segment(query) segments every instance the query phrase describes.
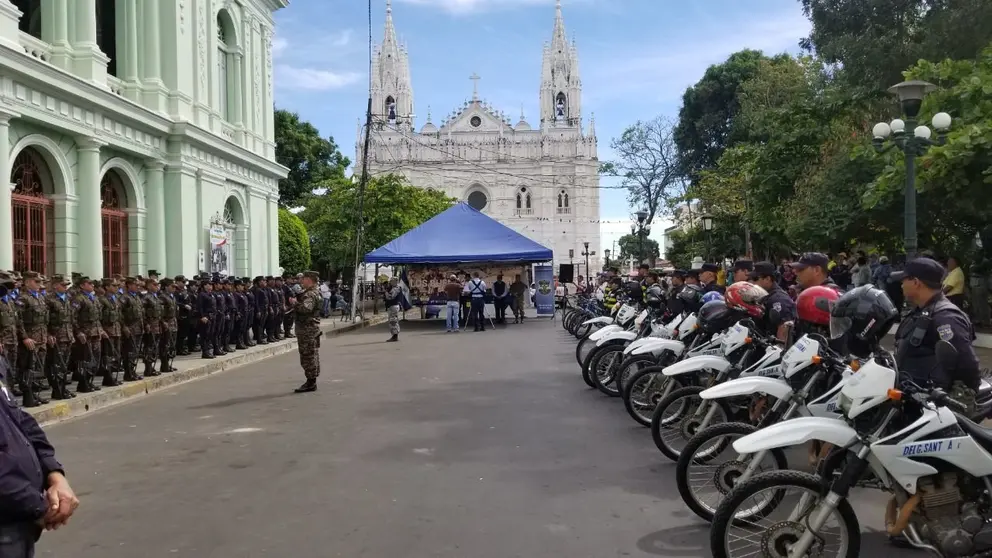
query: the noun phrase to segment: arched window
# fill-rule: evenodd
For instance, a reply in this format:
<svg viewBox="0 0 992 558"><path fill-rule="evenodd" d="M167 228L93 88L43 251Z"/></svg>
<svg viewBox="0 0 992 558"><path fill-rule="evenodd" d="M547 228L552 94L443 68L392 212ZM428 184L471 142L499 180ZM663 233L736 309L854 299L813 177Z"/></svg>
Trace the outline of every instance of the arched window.
<svg viewBox="0 0 992 558"><path fill-rule="evenodd" d="M559 191L557 201L557 214L570 214L569 196L567 192L563 189Z"/></svg>
<svg viewBox="0 0 992 558"><path fill-rule="evenodd" d="M521 187L516 194L516 215L529 215L533 213L532 206L532 201L531 194L526 187Z"/></svg>
<svg viewBox="0 0 992 558"><path fill-rule="evenodd" d="M120 175L116 170L110 169L104 175L100 183L101 206L101 215L103 238L103 277L111 277L116 274L127 275L129 250L127 203L125 189Z"/></svg>
<svg viewBox="0 0 992 558"><path fill-rule="evenodd" d="M12 238L14 254L14 267L16 271L36 271L51 275L54 271L54 256L54 249L53 204L46 194L51 192L52 179L48 164L37 150L29 147L21 151L13 162L10 180L14 185L12 196Z"/></svg>
<svg viewBox="0 0 992 558"><path fill-rule="evenodd" d="M556 97L555 102L554 112L556 120L564 120L567 116L567 97L563 92L559 92Z"/></svg>
<svg viewBox="0 0 992 558"><path fill-rule="evenodd" d="M394 123L397 121L396 102L392 96L388 96L385 101L384 111L386 115L386 118L389 123Z"/></svg>
<svg viewBox="0 0 992 558"><path fill-rule="evenodd" d="M234 92L237 86L234 68L236 61L234 53L237 48L233 22L226 10L218 12L216 23L217 27L218 49L217 55L218 73L217 79L218 89L218 111L224 120L231 122L236 121L236 107L232 98Z"/></svg>
<svg viewBox="0 0 992 558"><path fill-rule="evenodd" d="M15 0L13 2L22 14L18 26L20 31L28 34L36 38L41 39L42 33L42 13L41 6L42 0Z"/></svg>

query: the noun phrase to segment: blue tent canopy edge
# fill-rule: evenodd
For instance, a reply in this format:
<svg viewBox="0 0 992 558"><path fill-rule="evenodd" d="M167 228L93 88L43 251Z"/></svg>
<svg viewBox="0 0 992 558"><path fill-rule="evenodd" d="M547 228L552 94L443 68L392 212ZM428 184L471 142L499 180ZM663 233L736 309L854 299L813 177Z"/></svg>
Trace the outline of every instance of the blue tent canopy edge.
<svg viewBox="0 0 992 558"><path fill-rule="evenodd" d="M553 251L526 237L466 204L460 202L383 246L366 254L364 259L365 263L394 264L425 264L487 262L510 262L517 263L550 261L553 257Z"/></svg>

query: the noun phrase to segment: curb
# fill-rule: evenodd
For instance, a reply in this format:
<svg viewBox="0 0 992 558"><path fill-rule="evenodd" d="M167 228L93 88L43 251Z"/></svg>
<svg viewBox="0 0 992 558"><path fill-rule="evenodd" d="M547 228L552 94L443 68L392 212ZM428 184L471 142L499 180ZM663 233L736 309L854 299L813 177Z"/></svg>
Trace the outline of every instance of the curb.
<svg viewBox="0 0 992 558"><path fill-rule="evenodd" d="M26 409L43 427L87 414L94 411L129 401L166 388L185 383L293 351L297 348L297 340L293 338L262 346L256 346L247 350L210 360L191 359L177 362L177 366L183 366L178 371L124 384L118 387L104 388L98 392L79 394L73 399L56 401L37 407ZM340 327L321 327L325 337L331 337L384 323L386 316L376 316L365 322L350 324Z"/></svg>

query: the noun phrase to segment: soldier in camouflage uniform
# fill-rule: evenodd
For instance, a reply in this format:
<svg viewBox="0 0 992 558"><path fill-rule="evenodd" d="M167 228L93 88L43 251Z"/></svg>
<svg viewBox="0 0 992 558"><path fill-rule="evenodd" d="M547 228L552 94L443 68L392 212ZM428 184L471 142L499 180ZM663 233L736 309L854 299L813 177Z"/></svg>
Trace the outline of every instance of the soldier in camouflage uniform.
<svg viewBox="0 0 992 558"><path fill-rule="evenodd" d="M55 275L50 279L45 300L48 307L48 323L49 347L46 366L48 379L51 386L53 399L67 399L76 396L69 391L67 384L69 370L68 366L75 337L74 311L67 290L68 286L63 275Z"/></svg>
<svg viewBox="0 0 992 558"><path fill-rule="evenodd" d="M23 373L19 370L21 363L18 359L20 351L20 318L13 294L16 283L12 276L5 273L0 275L0 356L5 357L13 375L11 379L14 384L15 395L23 395L25 402L24 406L37 406L29 381L21 382Z"/></svg>
<svg viewBox="0 0 992 558"><path fill-rule="evenodd" d="M124 371L124 381L136 381L142 378L137 372L137 361L142 352L142 344L144 337L144 308L135 278L129 277L124 280L124 291L119 300L121 317L122 349L122 356Z"/></svg>
<svg viewBox="0 0 992 558"><path fill-rule="evenodd" d="M177 370L171 366L176 353L176 339L178 328L178 307L176 299L175 285L172 279L166 278L161 280L160 285L161 289L159 295L162 302L162 331L159 346L160 372L171 372Z"/></svg>
<svg viewBox="0 0 992 558"><path fill-rule="evenodd" d="M48 340L48 307L40 290L40 273L29 271L23 274L23 282L15 301L19 316L19 338L21 342L18 353L20 361L18 382L24 395L24 404L27 408L48 402L34 394L34 373L42 371L46 363Z"/></svg>
<svg viewBox="0 0 992 558"><path fill-rule="evenodd" d="M394 277L390 279L388 291L385 295L389 328L391 336L387 341L392 342L397 342L400 330L401 299L403 295L403 291L398 278Z"/></svg>
<svg viewBox="0 0 992 558"><path fill-rule="evenodd" d="M102 327L102 304L96 295L92 280L88 277L83 276L78 279L77 291L72 304L75 315L74 325L76 340L76 361L80 366L80 377L77 387L77 392L82 393L100 390L93 382L102 362L102 342L107 336Z"/></svg>
<svg viewBox="0 0 992 558"><path fill-rule="evenodd" d="M102 341L100 370L103 378L101 385L106 388L119 385L117 373L121 368L121 332L118 287L113 279L104 278L97 290L97 297L101 311L101 327L106 335Z"/></svg>
<svg viewBox="0 0 992 558"><path fill-rule="evenodd" d="M309 271L304 274L303 282L304 290L299 296L294 307L294 313L300 360L306 379L305 383L295 390L298 394L317 390L316 382L320 372L320 366L318 350L320 345L319 338L321 334L319 327L322 307L322 299L317 286L319 282L319 275L315 272Z"/></svg>
<svg viewBox="0 0 992 558"><path fill-rule="evenodd" d="M159 284L157 280L150 278L145 281L146 292L142 297L142 303L144 307L144 338L143 342L144 350L144 373L145 377L161 375L154 366L159 355L160 339L162 332L162 321L164 314L163 303L159 291Z"/></svg>

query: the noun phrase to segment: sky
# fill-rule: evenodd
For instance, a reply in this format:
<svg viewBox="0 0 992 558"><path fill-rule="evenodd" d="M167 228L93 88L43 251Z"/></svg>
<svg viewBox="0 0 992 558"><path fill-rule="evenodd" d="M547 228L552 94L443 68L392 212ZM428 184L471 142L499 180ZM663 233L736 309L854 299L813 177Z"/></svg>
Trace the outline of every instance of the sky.
<svg viewBox="0 0 992 558"><path fill-rule="evenodd" d="M746 47L772 54L798 51L798 43L811 29L798 0L562 0L566 31L576 40L583 83L582 104L584 120L595 114L600 161L612 159L611 141L635 122L660 116L677 118L683 92L701 78L707 67ZM516 120L522 110L533 125L538 111L542 45L551 38L556 0L393 0L393 18L399 39L408 46L418 127L424 122L429 105L435 121L472 96L470 75L479 74L479 95ZM324 136L332 136L343 152L353 160L359 120L365 115L368 93L368 6L366 0L292 0L289 7L275 13L274 68L276 107L293 111L316 126ZM619 237L630 232L630 213L624 189L600 189L602 249L610 248ZM372 39L378 43L383 37L386 0L372 0ZM650 236L660 241L666 223L656 221ZM616 184L603 178L603 187Z"/></svg>

